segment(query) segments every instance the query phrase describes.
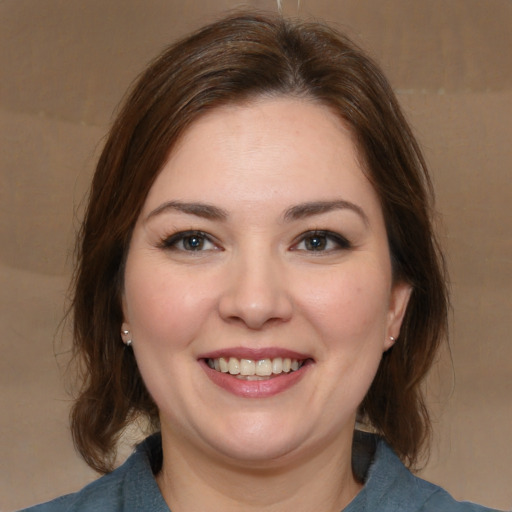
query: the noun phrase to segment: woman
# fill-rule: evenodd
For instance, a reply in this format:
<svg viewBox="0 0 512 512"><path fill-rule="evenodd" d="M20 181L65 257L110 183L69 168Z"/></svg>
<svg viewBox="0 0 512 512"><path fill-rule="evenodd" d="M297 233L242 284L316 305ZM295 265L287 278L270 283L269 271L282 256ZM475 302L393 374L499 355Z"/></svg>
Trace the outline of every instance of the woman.
<svg viewBox="0 0 512 512"><path fill-rule="evenodd" d="M390 88L379 69L351 42L322 25L286 21L278 17L247 13L228 17L175 44L154 62L140 78L114 124L97 168L80 237L73 306L75 353L83 364L83 386L72 412L72 430L76 446L91 467L108 474L76 494L63 497L34 510L144 510L181 512L197 510L392 511L483 511L481 506L455 502L446 492L413 476L404 466L414 468L428 440L430 426L420 387L446 331L447 297L442 260L431 226L431 186L423 158ZM121 467L112 472L118 438L130 421L148 419L154 432ZM357 420L373 433L353 432Z"/></svg>

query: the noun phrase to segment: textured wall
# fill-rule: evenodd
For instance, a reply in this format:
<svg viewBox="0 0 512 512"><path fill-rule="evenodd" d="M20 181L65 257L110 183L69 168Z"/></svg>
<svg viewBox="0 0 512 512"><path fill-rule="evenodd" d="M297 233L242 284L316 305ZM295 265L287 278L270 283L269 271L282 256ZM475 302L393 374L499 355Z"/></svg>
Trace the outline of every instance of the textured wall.
<svg viewBox="0 0 512 512"><path fill-rule="evenodd" d="M113 111L129 83L149 59L174 38L207 21L224 10L241 4L233 1L119 0L70 2L66 0L3 0L0 4L0 302L1 349L0 368L0 511L10 510L74 490L95 477L74 454L67 428L68 399L64 389L64 363L68 332L59 330L70 273L73 233L97 154ZM508 0L390 0L302 1L300 15L324 18L345 30L371 51L387 72L423 146L434 175L453 288L452 348L453 368L445 351L427 386L436 421L432 458L423 473L426 477L448 488L455 496L506 509L512 507L512 404L512 299L512 182L512 3ZM283 0L284 12L296 14L296 2ZM248 2L255 7L275 9L274 1Z"/></svg>

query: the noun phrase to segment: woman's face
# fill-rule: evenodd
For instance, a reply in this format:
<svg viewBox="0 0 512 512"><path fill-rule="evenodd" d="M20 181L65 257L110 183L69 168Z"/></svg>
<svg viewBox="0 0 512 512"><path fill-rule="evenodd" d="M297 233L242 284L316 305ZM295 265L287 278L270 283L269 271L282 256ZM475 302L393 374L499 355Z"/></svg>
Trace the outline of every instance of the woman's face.
<svg viewBox="0 0 512 512"><path fill-rule="evenodd" d="M159 408L164 439L179 441L182 446L232 460L260 462L315 453L351 440L356 412L373 379L384 351L391 346L390 336L397 337L409 294L409 286L393 283L385 226L378 198L361 169L349 131L328 109L308 101L282 98L255 101L244 106L224 106L205 115L189 129L153 184L134 230L126 265L123 301L125 328L130 329L136 360L148 390Z"/></svg>

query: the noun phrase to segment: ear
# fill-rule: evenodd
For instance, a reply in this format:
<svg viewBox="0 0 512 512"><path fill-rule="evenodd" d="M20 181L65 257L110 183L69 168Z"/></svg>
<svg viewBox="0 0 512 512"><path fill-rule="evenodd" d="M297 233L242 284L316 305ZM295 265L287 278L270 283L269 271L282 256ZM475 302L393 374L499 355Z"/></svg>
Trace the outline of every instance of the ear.
<svg viewBox="0 0 512 512"><path fill-rule="evenodd" d="M401 326L412 291L412 287L410 284L403 282L398 282L393 285L390 297L388 316L387 335L384 342L384 351L388 350L399 336Z"/></svg>
<svg viewBox="0 0 512 512"><path fill-rule="evenodd" d="M130 327L128 323L127 322L123 322L121 326L121 338L123 342L123 343L127 344L130 342L131 344L131 336Z"/></svg>
<svg viewBox="0 0 512 512"><path fill-rule="evenodd" d="M127 309L126 298L125 294L124 289L120 292L121 306L121 307L123 318L123 322L121 326L121 331L130 330L130 325L128 313Z"/></svg>

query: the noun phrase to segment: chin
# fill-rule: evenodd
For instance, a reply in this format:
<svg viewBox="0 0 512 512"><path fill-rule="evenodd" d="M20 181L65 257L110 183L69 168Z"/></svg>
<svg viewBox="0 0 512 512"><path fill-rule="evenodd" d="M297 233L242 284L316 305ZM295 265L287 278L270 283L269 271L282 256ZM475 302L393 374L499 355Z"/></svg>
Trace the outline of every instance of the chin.
<svg viewBox="0 0 512 512"><path fill-rule="evenodd" d="M218 435L212 435L214 431L209 431L203 438L215 454L219 455L228 462L244 467L267 469L280 467L292 463L302 457L310 458L321 449L322 443L331 441L339 434L339 430L325 432L321 435L312 435L313 425L307 426L303 421L299 423L287 421L279 422L274 416L268 421L261 417L258 422L254 415L247 414L245 420L237 422L233 421L225 428L217 430Z"/></svg>
<svg viewBox="0 0 512 512"><path fill-rule="evenodd" d="M241 419L231 416L226 423L215 426L213 424L207 431L203 431L202 438L203 450L208 450L213 457L219 456L227 461L231 460L241 465L247 464L252 466L278 460L285 459L301 445L306 437L304 432L296 432L288 422L283 423L276 420L274 416L270 419L265 414L264 417L246 412Z"/></svg>
<svg viewBox="0 0 512 512"><path fill-rule="evenodd" d="M269 440L268 437L264 440L241 438L235 443L231 442L217 446L217 452L223 455L226 460L241 467L245 466L255 469L267 469L270 467L278 467L288 463L297 456L299 451L296 443L293 443L288 440Z"/></svg>

